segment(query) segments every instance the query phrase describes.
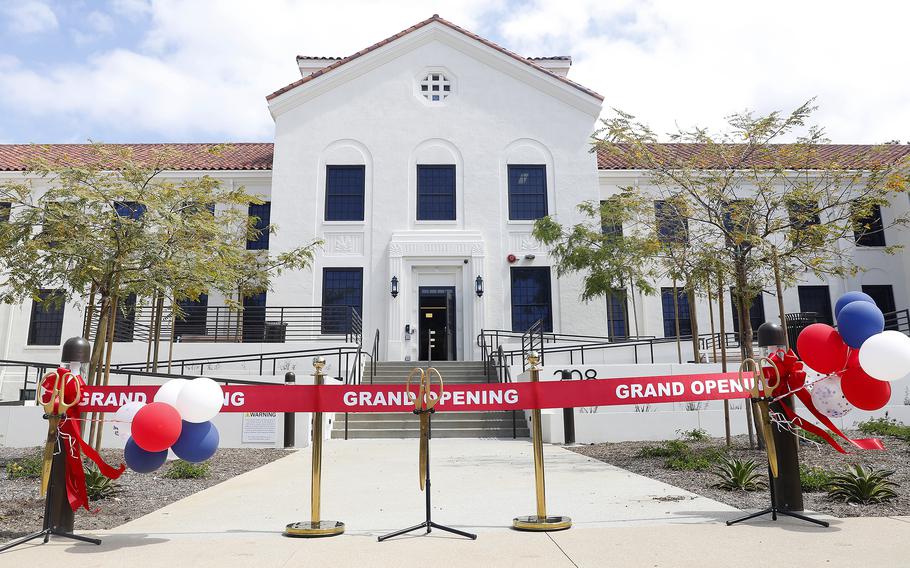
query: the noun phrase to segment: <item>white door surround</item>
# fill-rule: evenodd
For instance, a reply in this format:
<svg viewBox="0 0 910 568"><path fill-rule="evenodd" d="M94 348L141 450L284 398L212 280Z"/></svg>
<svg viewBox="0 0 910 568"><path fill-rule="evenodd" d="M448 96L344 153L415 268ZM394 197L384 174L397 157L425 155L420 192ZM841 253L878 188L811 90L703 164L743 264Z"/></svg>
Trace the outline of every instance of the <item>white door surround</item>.
<svg viewBox="0 0 910 568"><path fill-rule="evenodd" d="M456 307L457 359L472 360L477 356L475 339L483 327L483 298L474 295L474 280L484 273L484 243L480 233L472 231L407 231L393 233L389 247L389 281L394 275L399 281L399 295L390 301L386 356L387 360L416 360L418 356L418 341L417 334L419 297L418 292L420 286L456 286ZM411 326L411 334L405 334L405 325Z"/></svg>

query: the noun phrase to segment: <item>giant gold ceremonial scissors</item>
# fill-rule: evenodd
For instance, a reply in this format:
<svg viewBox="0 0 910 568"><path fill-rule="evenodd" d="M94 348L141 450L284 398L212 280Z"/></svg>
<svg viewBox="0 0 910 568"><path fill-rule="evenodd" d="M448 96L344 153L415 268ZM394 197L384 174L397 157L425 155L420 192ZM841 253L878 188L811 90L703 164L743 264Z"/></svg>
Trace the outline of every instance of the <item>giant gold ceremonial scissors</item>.
<svg viewBox="0 0 910 568"><path fill-rule="evenodd" d="M764 357L757 360L749 358L743 361L739 370L739 381L752 394L752 403L754 411L758 412L760 417L760 426L768 457L770 470L774 478L778 478L778 466L776 450L770 419L769 402L774 389L780 384L780 378L777 367L770 358ZM765 377L762 366L767 362L773 371L773 381ZM749 370L750 366L752 370L753 381L750 389L742 374Z"/></svg>
<svg viewBox="0 0 910 568"><path fill-rule="evenodd" d="M58 428L62 418L66 413L68 409L78 404L81 396L81 390L79 382L69 371L52 371L44 376L41 385L45 384L49 379L53 379L52 388L43 390L40 399L45 411L44 417L48 420L48 432L43 457L42 472L40 494L42 498L46 493L50 477L52 461L58 436ZM66 399L66 389L68 381L72 381L74 395L71 401ZM51 395L46 400L45 395Z"/></svg>
<svg viewBox="0 0 910 568"><path fill-rule="evenodd" d="M408 375L406 385L406 391L410 393L411 378L419 374L419 386L417 394L414 400L414 413L420 416L419 482L421 491L424 491L427 474L430 418L429 414L435 412L434 408L441 400L444 389L443 379L439 371L431 366L426 369L414 368ZM434 398L431 388L433 373L439 380L439 391Z"/></svg>

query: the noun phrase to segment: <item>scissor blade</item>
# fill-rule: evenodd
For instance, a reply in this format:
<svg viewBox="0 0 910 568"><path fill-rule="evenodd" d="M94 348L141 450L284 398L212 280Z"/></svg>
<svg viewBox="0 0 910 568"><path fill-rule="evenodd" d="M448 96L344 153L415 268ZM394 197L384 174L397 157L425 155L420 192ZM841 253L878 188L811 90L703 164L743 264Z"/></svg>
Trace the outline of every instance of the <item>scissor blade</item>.
<svg viewBox="0 0 910 568"><path fill-rule="evenodd" d="M429 414L420 414L420 421L419 467L419 485L422 492L425 488L426 475L427 467L427 462L429 426Z"/></svg>
<svg viewBox="0 0 910 568"><path fill-rule="evenodd" d="M56 444L57 434L57 429L59 421L52 417L49 421L47 437L43 455L41 483L40 490L40 496L44 497L46 494L50 476L54 449Z"/></svg>
<svg viewBox="0 0 910 568"><path fill-rule="evenodd" d="M773 477L778 478L778 466L776 448L770 418L768 403L765 402L755 403L759 410L763 438L768 456L770 469Z"/></svg>

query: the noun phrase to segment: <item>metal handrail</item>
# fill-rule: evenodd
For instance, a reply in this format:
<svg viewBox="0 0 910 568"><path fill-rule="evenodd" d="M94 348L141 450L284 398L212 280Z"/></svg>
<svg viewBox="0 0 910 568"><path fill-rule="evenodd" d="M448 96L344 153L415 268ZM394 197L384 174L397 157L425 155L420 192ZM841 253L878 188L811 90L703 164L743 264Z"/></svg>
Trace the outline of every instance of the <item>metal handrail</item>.
<svg viewBox="0 0 910 568"><path fill-rule="evenodd" d="M379 358L380 330L377 328L375 332L373 344L371 354L371 375L370 373L371 385L372 383L377 371L377 362Z"/></svg>

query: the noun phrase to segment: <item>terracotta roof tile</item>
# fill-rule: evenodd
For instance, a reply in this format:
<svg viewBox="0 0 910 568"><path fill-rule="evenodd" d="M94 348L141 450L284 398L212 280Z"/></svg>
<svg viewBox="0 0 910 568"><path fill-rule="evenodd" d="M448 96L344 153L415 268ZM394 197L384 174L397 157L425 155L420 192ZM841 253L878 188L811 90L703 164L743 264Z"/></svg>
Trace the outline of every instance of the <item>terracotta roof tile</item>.
<svg viewBox="0 0 910 568"><path fill-rule="evenodd" d="M837 163L844 167L860 169L883 163L890 163L910 158L910 145L886 145L882 146L870 145L831 144L817 146L817 158L799 166L803 168ZM702 154L705 160L718 158L717 152L704 153L705 146L700 144L660 144L654 146L656 152L663 155L670 161L691 164ZM599 170L628 170L643 169L641 165L623 153L622 145L618 145L618 151L611 151L602 147L597 149L597 162ZM747 163L745 167L770 167L774 161L774 155L766 155L754 158ZM701 167L710 168L725 168L726 164L720 163L710 164L705 162ZM786 145L771 146L783 149Z"/></svg>
<svg viewBox="0 0 910 568"><path fill-rule="evenodd" d="M156 152L166 149L173 149L178 155L175 163L168 169L179 170L270 170L272 166L273 150L273 143L231 143L223 144L177 143L175 144L105 144L104 146L113 148L128 147L132 149L136 158L152 160ZM91 144L56 144L44 145L12 144L4 145L0 144L0 171L23 171L28 161L40 157L52 160L66 160L78 163L87 163L95 157L96 153ZM214 146L224 146L217 152L213 152Z"/></svg>
<svg viewBox="0 0 910 568"><path fill-rule="evenodd" d="M523 57L501 46L440 17L436 13L433 16L373 45L361 50L354 54L339 60L268 95L265 99L270 100L284 93L334 70L343 65L392 42L434 22L442 24L502 53L534 68L591 96L603 100L603 96L592 90L550 71L535 63L533 59Z"/></svg>

